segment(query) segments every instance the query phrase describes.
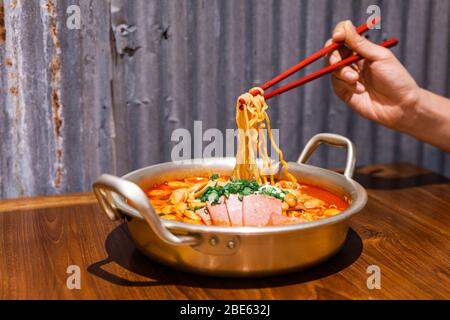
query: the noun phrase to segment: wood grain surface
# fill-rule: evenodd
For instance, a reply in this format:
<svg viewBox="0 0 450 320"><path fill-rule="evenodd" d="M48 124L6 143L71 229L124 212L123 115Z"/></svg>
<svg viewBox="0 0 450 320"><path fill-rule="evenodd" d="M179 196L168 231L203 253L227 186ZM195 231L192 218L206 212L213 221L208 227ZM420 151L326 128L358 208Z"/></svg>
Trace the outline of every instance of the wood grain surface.
<svg viewBox="0 0 450 320"><path fill-rule="evenodd" d="M449 255L450 249L450 181L441 176L410 165L402 164L386 166L370 166L359 169L355 178L368 189L369 200L366 208L351 219L351 229L346 243L343 248L335 257L316 267L306 271L293 274L261 279L224 279L200 276L176 271L147 259L139 253L127 235L126 224L110 222L94 202L73 203L73 196L67 197L67 202L59 201L57 206L23 208L23 200L18 200L16 208L11 201L0 202L0 208L5 208L5 202L10 211L0 214L0 299L394 299L450 299ZM81 290L68 290L66 284L68 275L66 271L69 265L78 265L81 269ZM377 265L381 271L381 289L368 290L366 283L368 276L367 267ZM82 199L93 199L88 193Z"/></svg>

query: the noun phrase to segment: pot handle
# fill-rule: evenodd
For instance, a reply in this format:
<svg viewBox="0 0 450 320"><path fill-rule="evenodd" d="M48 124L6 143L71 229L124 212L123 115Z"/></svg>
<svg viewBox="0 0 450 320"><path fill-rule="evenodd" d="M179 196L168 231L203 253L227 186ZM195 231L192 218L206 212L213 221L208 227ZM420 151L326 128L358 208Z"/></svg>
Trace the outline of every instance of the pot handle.
<svg viewBox="0 0 450 320"><path fill-rule="evenodd" d="M354 144L347 138L343 136L337 134L327 133L321 133L312 137L307 143L298 159L297 163L304 164L309 158L319 145L323 144L323 143L339 147L347 147L347 155L346 164L344 172L344 176L349 179L351 179L354 173L356 160L356 148Z"/></svg>
<svg viewBox="0 0 450 320"><path fill-rule="evenodd" d="M107 174L103 174L93 183L93 190L100 206L110 219L114 221L123 218L123 214L119 211L118 206L112 195L114 193L121 196L126 199L128 204L133 208L137 210L140 215L144 218L150 227L161 240L172 245L194 245L198 243L197 237L191 236L176 236L165 227L151 205L146 195L140 187L131 181ZM122 211L126 209L121 206Z"/></svg>

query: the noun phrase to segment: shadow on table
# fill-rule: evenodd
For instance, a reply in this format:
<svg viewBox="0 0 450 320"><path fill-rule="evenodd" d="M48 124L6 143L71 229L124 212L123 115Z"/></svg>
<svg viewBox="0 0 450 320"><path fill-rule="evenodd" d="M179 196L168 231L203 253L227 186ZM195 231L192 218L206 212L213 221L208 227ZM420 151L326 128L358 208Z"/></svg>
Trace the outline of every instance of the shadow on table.
<svg viewBox="0 0 450 320"><path fill-rule="evenodd" d="M230 289L245 289L275 287L297 284L320 279L339 272L354 263L362 253L363 247L362 240L356 232L350 229L345 243L342 249L333 257L319 265L307 270L291 274L260 278L224 278L205 276L187 273L175 270L152 261L139 252L128 235L126 224L122 224L111 232L107 238L105 244L108 255L107 259L94 263L88 267L88 272L116 285L139 287L170 285L180 285L192 287ZM146 281L139 281L129 280L105 270L102 267L110 263L114 263L131 272L150 279Z"/></svg>
<svg viewBox="0 0 450 320"><path fill-rule="evenodd" d="M446 178L446 177L436 173L430 172L417 174L412 176L405 177L391 176L393 177L385 176L378 175L384 171L381 167L380 169L375 169L367 173L355 172L353 179L360 183L364 188L371 189L391 190L398 189L402 189L414 187L417 187L435 184L449 183L450 179Z"/></svg>

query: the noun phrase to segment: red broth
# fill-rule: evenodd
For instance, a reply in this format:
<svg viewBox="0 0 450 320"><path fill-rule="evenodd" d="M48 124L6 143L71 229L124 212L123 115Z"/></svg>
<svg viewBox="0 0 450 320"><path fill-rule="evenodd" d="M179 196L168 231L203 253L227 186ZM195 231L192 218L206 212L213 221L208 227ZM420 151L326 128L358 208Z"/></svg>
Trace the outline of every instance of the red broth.
<svg viewBox="0 0 450 320"><path fill-rule="evenodd" d="M198 195L210 180L206 177L190 177L183 180L173 180L155 185L145 191L157 213L164 219L196 224L206 224L196 210L204 208L207 204L197 201ZM323 219L340 213L349 207L349 200L341 197L333 193L315 186L302 184L297 185L295 189L286 190L298 194L304 200L296 200L297 204L295 207L287 206L288 202L285 197L283 204L289 208L283 208L282 215L292 217L296 217L304 220L304 222ZM310 208L307 204L307 199L311 199L320 205ZM213 182L220 181L224 183L229 182L229 177L222 176ZM202 186L193 198L193 192L187 192L196 186ZM282 181L279 185L284 185Z"/></svg>
<svg viewBox="0 0 450 320"><path fill-rule="evenodd" d="M349 204L347 200L340 197L331 192L314 186L306 185L302 185L302 192L303 192L308 195L321 200L328 204L333 204L337 207L336 208L342 211L348 208Z"/></svg>

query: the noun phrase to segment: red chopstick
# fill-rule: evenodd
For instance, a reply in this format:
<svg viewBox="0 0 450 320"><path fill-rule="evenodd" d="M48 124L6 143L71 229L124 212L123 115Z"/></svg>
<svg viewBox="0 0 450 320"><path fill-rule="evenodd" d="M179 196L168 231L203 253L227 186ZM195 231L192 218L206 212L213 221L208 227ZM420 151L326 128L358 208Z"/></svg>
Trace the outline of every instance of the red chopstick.
<svg viewBox="0 0 450 320"><path fill-rule="evenodd" d="M262 90L266 90L276 84L303 68L314 62L322 57L338 48L344 44L342 43L334 42L310 56L276 77L270 80L261 86ZM369 30L370 27L376 25L381 21L381 17L377 17L373 18L371 24L367 23L367 22L359 26L356 30L359 34L362 34ZM250 93L255 96L260 93L258 91L254 91ZM245 101L240 100L241 104Z"/></svg>
<svg viewBox="0 0 450 320"><path fill-rule="evenodd" d="M288 77L299 70L314 62L329 53L335 50L340 47L343 43L334 42L329 45L325 47L299 63L271 80L270 80L261 86L264 91L281 81ZM369 23L365 23L361 25L356 29L358 34L362 34L369 30ZM372 25L377 25L381 21L381 17L375 17L372 21Z"/></svg>
<svg viewBox="0 0 450 320"><path fill-rule="evenodd" d="M331 72L335 71L337 69L363 59L360 55L354 55L335 64L328 66L313 73L298 80L279 88L264 95L265 101L275 96L288 91L299 86L309 82ZM391 38L377 45L384 47L389 48L394 46L398 44L398 40L395 38Z"/></svg>

